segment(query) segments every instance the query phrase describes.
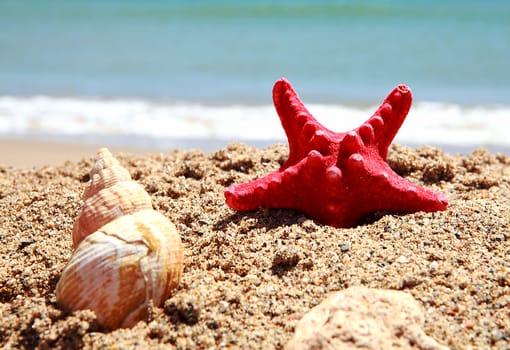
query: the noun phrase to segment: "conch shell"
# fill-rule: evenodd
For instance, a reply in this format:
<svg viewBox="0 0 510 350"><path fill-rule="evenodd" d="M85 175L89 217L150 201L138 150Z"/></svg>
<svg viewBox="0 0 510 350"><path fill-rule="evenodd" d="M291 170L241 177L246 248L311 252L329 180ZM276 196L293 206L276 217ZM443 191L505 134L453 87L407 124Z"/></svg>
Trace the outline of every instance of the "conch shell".
<svg viewBox="0 0 510 350"><path fill-rule="evenodd" d="M169 297L171 290L178 285L183 269L183 246L175 225L162 214L152 209L150 198L140 185L133 181L126 169L120 166L118 162L107 149L103 148L98 151L95 165L90 172L90 183L83 196L84 205L73 229L73 244L77 246L56 287L57 302L67 310L91 309L95 311L98 322L109 329L132 327L145 317L150 300L155 306L159 306Z"/></svg>

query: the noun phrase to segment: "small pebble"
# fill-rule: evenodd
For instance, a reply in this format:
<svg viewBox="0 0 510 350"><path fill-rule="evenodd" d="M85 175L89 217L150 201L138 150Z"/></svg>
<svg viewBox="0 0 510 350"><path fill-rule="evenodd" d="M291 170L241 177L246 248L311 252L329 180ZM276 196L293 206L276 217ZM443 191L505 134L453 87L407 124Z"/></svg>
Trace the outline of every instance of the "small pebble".
<svg viewBox="0 0 510 350"><path fill-rule="evenodd" d="M409 258L406 258L408 257L401 255L403 256L398 257L396 261L401 264L405 264L410 262Z"/></svg>
<svg viewBox="0 0 510 350"><path fill-rule="evenodd" d="M434 261L430 263L429 270L430 273L436 273L438 269L439 265L440 264L436 261Z"/></svg>

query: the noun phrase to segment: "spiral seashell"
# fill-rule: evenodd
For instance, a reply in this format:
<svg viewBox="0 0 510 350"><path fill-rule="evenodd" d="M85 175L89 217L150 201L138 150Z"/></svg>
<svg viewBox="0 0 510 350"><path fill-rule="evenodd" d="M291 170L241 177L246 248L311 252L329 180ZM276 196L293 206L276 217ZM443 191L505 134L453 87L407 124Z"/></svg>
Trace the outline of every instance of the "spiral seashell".
<svg viewBox="0 0 510 350"><path fill-rule="evenodd" d="M94 221L94 209L98 210L101 223L109 217L114 218L92 233L84 235L65 268L56 288L57 302L64 308L68 310L90 309L95 312L98 323L109 329L132 327L140 320L145 318L150 301L156 306L160 306L169 296L172 290L178 285L183 269L183 249L180 237L174 224L163 215L151 208L138 209L135 201L128 206L120 198L127 192L129 198L139 191L135 186L130 187L127 183L136 183L120 174L114 182L109 175L115 177L122 172L113 168L121 167L106 149L101 149L91 174L91 181L85 193L90 194L83 205L88 207L85 215L83 209L78 220L84 216ZM114 211L115 215L105 214L107 208ZM90 200L99 194L101 199L97 199L91 204ZM89 228L84 220L80 225ZM125 208L129 208L130 213L124 212ZM109 202L118 200L121 204Z"/></svg>

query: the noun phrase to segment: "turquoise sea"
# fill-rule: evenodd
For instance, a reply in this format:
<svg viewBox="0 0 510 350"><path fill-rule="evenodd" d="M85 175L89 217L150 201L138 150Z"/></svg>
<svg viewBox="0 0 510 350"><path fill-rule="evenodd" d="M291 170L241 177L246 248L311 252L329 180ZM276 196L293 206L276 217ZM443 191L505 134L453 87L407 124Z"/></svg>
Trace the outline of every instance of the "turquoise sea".
<svg viewBox="0 0 510 350"><path fill-rule="evenodd" d="M160 144L166 139L187 138L212 139L280 139L284 137L271 106L271 91L274 81L283 76L289 79L311 110L326 113L332 129L352 126L348 120L368 119L371 110L396 84L405 83L411 87L415 96L417 117L408 116L409 140L419 143L449 143L509 146L510 116L510 0L331 1L323 0L244 1L240 0L146 1L124 0L0 0L0 135L68 137L89 139L95 135L110 135L121 138L132 135ZM420 117L414 124L409 119Z"/></svg>

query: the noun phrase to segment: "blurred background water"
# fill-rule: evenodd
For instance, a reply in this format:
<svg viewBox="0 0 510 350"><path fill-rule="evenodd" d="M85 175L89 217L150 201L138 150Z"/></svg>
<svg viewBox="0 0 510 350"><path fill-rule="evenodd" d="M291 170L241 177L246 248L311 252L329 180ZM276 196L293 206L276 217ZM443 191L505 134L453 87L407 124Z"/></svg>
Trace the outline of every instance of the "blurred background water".
<svg viewBox="0 0 510 350"><path fill-rule="evenodd" d="M0 134L4 137L70 139L80 142L103 142L107 139L158 147L171 146L177 140L195 140L199 143L239 140L269 142L286 139L270 100L273 82L283 76L288 78L316 118L332 129L340 131L354 127L370 116L376 106L396 84L405 83L413 89L415 104L397 139L400 143L469 146L510 147L510 0L355 1L297 0L270 1L198 0L191 1L79 0L0 0Z"/></svg>

